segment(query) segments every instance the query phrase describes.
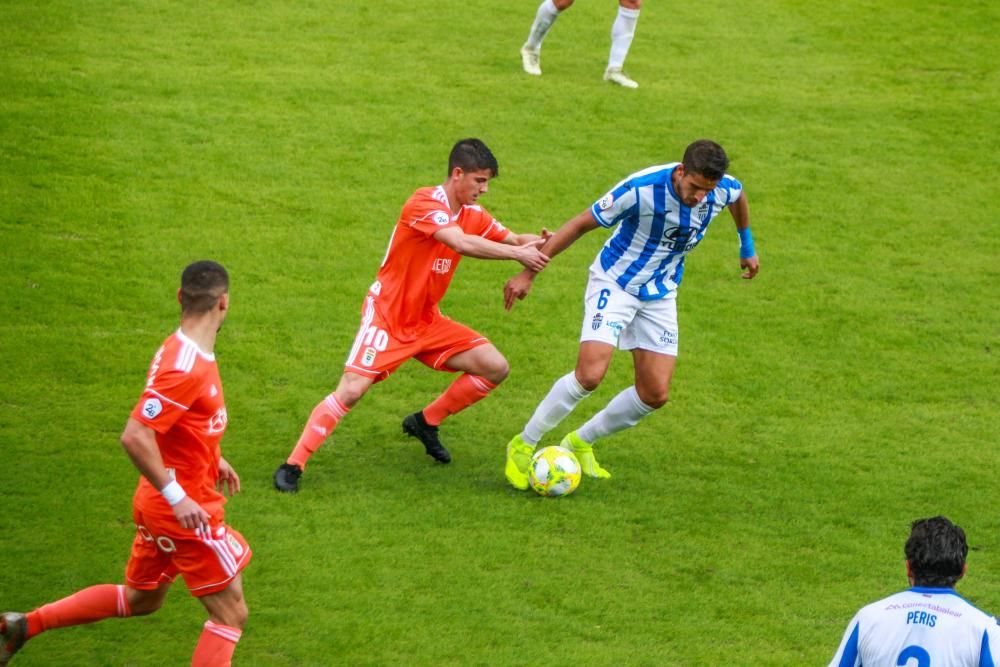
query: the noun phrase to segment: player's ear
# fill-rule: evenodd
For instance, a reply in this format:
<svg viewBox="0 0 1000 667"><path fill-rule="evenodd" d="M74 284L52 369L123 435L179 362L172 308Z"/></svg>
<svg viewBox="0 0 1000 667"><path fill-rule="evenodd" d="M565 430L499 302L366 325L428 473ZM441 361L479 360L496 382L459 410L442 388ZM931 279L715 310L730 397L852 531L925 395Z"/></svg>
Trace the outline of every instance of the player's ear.
<svg viewBox="0 0 1000 667"><path fill-rule="evenodd" d="M182 303L182 288L178 288L177 293L177 299L178 303Z"/></svg>
<svg viewBox="0 0 1000 667"><path fill-rule="evenodd" d="M228 310L229 306L229 294L230 293L226 292L221 295L219 299L218 304L220 311L224 312Z"/></svg>
<svg viewBox="0 0 1000 667"><path fill-rule="evenodd" d="M968 565L969 564L965 563L963 565L961 576L960 574L959 579L963 578L966 574L967 573Z"/></svg>
<svg viewBox="0 0 1000 667"><path fill-rule="evenodd" d="M912 568L909 560L906 560L906 570L908 579L913 586L914 578Z"/></svg>
<svg viewBox="0 0 1000 667"><path fill-rule="evenodd" d="M453 180L457 180L461 178L464 173L463 168L456 166L452 170L450 177Z"/></svg>

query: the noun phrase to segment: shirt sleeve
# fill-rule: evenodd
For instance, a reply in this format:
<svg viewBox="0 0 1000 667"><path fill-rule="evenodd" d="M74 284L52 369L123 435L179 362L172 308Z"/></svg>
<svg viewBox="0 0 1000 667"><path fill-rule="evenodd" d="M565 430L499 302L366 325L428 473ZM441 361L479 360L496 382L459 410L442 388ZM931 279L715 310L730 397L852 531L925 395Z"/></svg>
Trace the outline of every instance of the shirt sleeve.
<svg viewBox="0 0 1000 667"><path fill-rule="evenodd" d="M475 233L482 237L495 242L503 242L511 232L507 228L483 208L476 206L473 211L476 217L472 229L476 230Z"/></svg>
<svg viewBox="0 0 1000 667"><path fill-rule="evenodd" d="M979 667L996 667L997 663L997 657L1000 657L1000 627L995 618L991 618L988 626L984 631L981 643L980 659L978 663Z"/></svg>
<svg viewBox="0 0 1000 667"><path fill-rule="evenodd" d="M861 667L859 651L859 638L860 626L859 617L857 614L849 624L837 652L830 663L828 667Z"/></svg>
<svg viewBox="0 0 1000 667"><path fill-rule="evenodd" d="M443 228L457 224L445 206L434 200L428 200L417 205L410 211L409 219L406 224L413 229L427 236L431 236L438 231Z"/></svg>
<svg viewBox="0 0 1000 667"><path fill-rule="evenodd" d="M722 190L724 198L724 205L730 205L739 199L743 191L743 187L740 181L727 174L719 181L717 188Z"/></svg>
<svg viewBox="0 0 1000 667"><path fill-rule="evenodd" d="M157 373L148 384L131 414L133 418L161 434L167 432L198 398L200 391L200 384L196 376L190 372L172 369Z"/></svg>
<svg viewBox="0 0 1000 667"><path fill-rule="evenodd" d="M629 178L621 182L598 200L591 207L591 213L596 222L604 227L611 227L618 223L632 211L637 203L637 194Z"/></svg>

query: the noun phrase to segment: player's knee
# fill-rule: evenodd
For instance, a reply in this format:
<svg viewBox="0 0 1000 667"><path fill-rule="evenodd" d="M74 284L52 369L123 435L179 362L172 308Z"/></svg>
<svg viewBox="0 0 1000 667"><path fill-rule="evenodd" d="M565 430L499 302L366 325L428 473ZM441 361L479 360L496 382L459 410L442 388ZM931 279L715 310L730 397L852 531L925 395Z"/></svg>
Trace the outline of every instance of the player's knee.
<svg viewBox="0 0 1000 667"><path fill-rule="evenodd" d="M669 401L669 387L643 388L637 387L637 392L641 401L648 406L654 409L658 409L664 405Z"/></svg>
<svg viewBox="0 0 1000 667"><path fill-rule="evenodd" d="M574 0L553 0L553 3L558 10L561 11L569 7L573 4Z"/></svg>
<svg viewBox="0 0 1000 667"><path fill-rule="evenodd" d="M508 376L510 371L509 362L502 356L492 362L483 376L490 382L495 385L500 385Z"/></svg>
<svg viewBox="0 0 1000 667"><path fill-rule="evenodd" d="M620 6L627 9L639 10L641 6L641 0L619 0Z"/></svg>

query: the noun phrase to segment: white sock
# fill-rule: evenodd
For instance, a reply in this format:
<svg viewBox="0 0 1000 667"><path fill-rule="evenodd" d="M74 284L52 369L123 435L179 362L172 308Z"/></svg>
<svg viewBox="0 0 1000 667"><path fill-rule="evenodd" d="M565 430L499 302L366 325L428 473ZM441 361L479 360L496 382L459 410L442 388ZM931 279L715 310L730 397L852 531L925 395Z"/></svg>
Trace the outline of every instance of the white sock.
<svg viewBox="0 0 1000 667"><path fill-rule="evenodd" d="M655 409L647 405L640 399L635 387L631 386L621 392L612 399L605 408L596 414L581 427L577 431L578 436L586 442L593 443L601 438L635 425L644 417L652 413Z"/></svg>
<svg viewBox="0 0 1000 667"><path fill-rule="evenodd" d="M571 372L555 382L549 392L536 409L533 415L524 428L521 436L527 444L535 445L546 433L554 428L574 409L579 402L591 394L580 385L575 376L575 372Z"/></svg>
<svg viewBox="0 0 1000 667"><path fill-rule="evenodd" d="M621 69L632 43L640 11L619 6L618 13L612 26L611 35L611 45L608 65L608 69Z"/></svg>
<svg viewBox="0 0 1000 667"><path fill-rule="evenodd" d="M544 0L541 4L538 9L527 40L524 46L533 51L539 50L542 42L548 31L559 15L559 11L554 4L552 0Z"/></svg>

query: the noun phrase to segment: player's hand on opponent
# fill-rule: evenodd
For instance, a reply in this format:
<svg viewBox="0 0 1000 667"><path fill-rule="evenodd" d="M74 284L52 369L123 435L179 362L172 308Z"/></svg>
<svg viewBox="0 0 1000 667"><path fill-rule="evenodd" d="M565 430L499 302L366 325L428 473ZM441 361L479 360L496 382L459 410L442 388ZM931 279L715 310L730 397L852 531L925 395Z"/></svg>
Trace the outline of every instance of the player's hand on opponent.
<svg viewBox="0 0 1000 667"><path fill-rule="evenodd" d="M518 247L516 258L524 267L535 272L540 272L546 266L549 261L549 257L540 252L539 248L548 240L544 238L540 238L536 240Z"/></svg>
<svg viewBox="0 0 1000 667"><path fill-rule="evenodd" d="M221 492L226 493L230 496L240 492L240 479L234 468L224 458L220 457L218 472L218 478L216 484L216 489Z"/></svg>
<svg viewBox="0 0 1000 667"><path fill-rule="evenodd" d="M523 271L510 279L504 286L504 304L505 310L510 310L513 306L516 300L523 300L527 295L530 290L533 283L534 272L528 271Z"/></svg>
<svg viewBox="0 0 1000 667"><path fill-rule="evenodd" d="M741 258L740 263L741 268L748 270L741 275L743 279L753 279L759 271L759 259L755 254L753 257L747 258Z"/></svg>
<svg viewBox="0 0 1000 667"><path fill-rule="evenodd" d="M546 228L543 227L539 235L528 233L518 235L518 245L524 245L537 242L539 240L546 241L554 235Z"/></svg>
<svg viewBox="0 0 1000 667"><path fill-rule="evenodd" d="M172 507L175 515L181 526L188 529L192 529L201 535L206 536L210 536L210 516L200 505L188 496L185 496L182 500Z"/></svg>

